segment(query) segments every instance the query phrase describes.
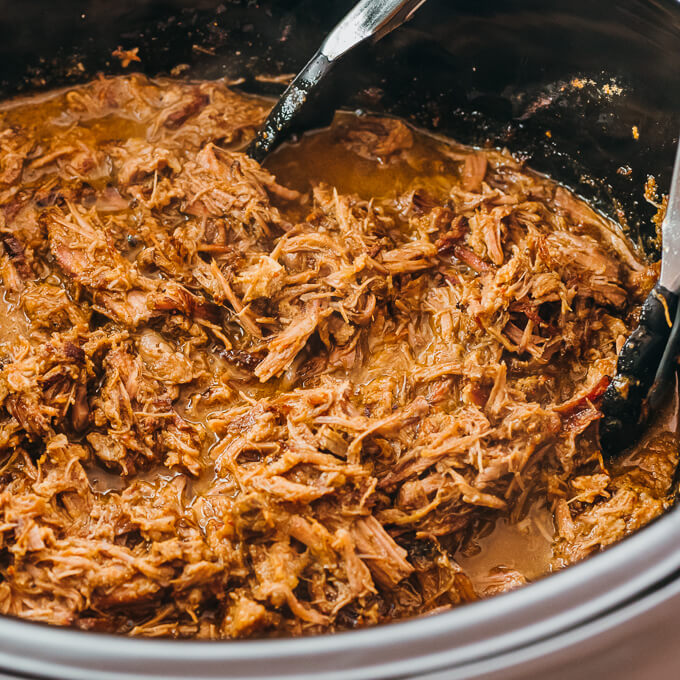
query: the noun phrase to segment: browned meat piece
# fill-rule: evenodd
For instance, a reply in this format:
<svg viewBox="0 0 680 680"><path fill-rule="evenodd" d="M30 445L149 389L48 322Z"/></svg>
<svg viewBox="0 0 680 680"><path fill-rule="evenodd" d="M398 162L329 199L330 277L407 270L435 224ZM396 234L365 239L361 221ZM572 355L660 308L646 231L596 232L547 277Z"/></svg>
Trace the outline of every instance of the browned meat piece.
<svg viewBox="0 0 680 680"><path fill-rule="evenodd" d="M350 531L362 558L367 564L374 577L378 582L388 585L395 585L408 576L413 572L413 568L407 560L407 553L403 548L399 547L374 516L356 521Z"/></svg>
<svg viewBox="0 0 680 680"><path fill-rule="evenodd" d="M490 270L490 266L469 249L463 246L456 245L453 249L453 253L456 258L474 270L479 273Z"/></svg>
<svg viewBox="0 0 680 680"><path fill-rule="evenodd" d="M586 389L584 394L573 397L567 401L555 407L555 411L568 415L585 407L589 404L596 403L599 398L603 395L610 381L610 376L601 376L594 384Z"/></svg>
<svg viewBox="0 0 680 680"><path fill-rule="evenodd" d="M191 361L183 354L176 350L157 333L148 329L143 331L139 337L138 344L139 354L146 365L146 369L154 378L172 385L188 383L193 380L193 367Z"/></svg>
<svg viewBox="0 0 680 680"><path fill-rule="evenodd" d="M71 413L71 424L76 432L82 432L88 426L89 422L90 409L88 401L88 394L86 385L81 384L76 386Z"/></svg>
<svg viewBox="0 0 680 680"><path fill-rule="evenodd" d="M0 184L9 186L15 183L21 176L25 162L36 141L31 139L22 131L12 127L6 127L0 134L0 144L2 144L3 153L0 158Z"/></svg>
<svg viewBox="0 0 680 680"><path fill-rule="evenodd" d="M235 282L244 289L242 298L243 302L247 303L259 298L271 298L282 287L285 277L285 268L272 258L264 255L257 263L243 271Z"/></svg>
<svg viewBox="0 0 680 680"><path fill-rule="evenodd" d="M363 117L354 125L344 132L347 147L362 158L384 162L394 155L413 146L413 136L410 130L403 122L396 119L386 118Z"/></svg>
<svg viewBox="0 0 680 680"><path fill-rule="evenodd" d="M254 372L261 382L265 382L275 375L280 375L292 362L315 330L321 317L321 310L319 305L313 305L308 309L304 310L298 318L290 323L288 327L267 343L268 355L257 367Z"/></svg>
<svg viewBox="0 0 680 680"><path fill-rule="evenodd" d="M486 597L516 589L527 583L527 581L523 574L517 570L498 567L492 570L484 577L478 577L475 584L481 596Z"/></svg>
<svg viewBox="0 0 680 680"><path fill-rule="evenodd" d="M243 637L248 635L267 626L270 616L268 616L267 609L262 605L243 594L234 594L232 602L228 608L226 615L222 624L222 629L225 637L232 638Z"/></svg>
<svg viewBox="0 0 680 680"><path fill-rule="evenodd" d="M0 390L6 411L15 419L28 437L32 439L51 436L65 421L79 386L87 383L91 369L81 346L82 338L72 332L63 336L55 335L51 341L23 353L20 357L4 366L0 374Z"/></svg>
<svg viewBox="0 0 680 680"><path fill-rule="evenodd" d="M469 227L468 220L461 216L457 216L451 223L451 228L438 238L435 243L438 253L443 255L453 253L456 246L459 246L462 239L468 231Z"/></svg>
<svg viewBox="0 0 680 680"><path fill-rule="evenodd" d="M110 237L105 231L97 229L96 217L92 216L92 222L76 209L72 209L69 215L63 217L53 213L46 216L51 250L62 269L79 284L91 291L93 302L97 310L127 325L134 326L166 312L178 312L189 316L216 321L220 316L216 308L175 282L146 277L117 250Z"/></svg>
<svg viewBox="0 0 680 680"><path fill-rule="evenodd" d="M561 231L548 236L545 242L554 260L570 270L579 295L592 298L600 304L620 308L626 304L627 294L622 285L622 264L612 255L607 253L603 247L592 238Z"/></svg>
<svg viewBox="0 0 680 680"><path fill-rule="evenodd" d="M435 245L429 242L412 242L393 250L382 253L382 263L390 274L410 273L429 268L433 266L434 260L437 250Z"/></svg>
<svg viewBox="0 0 680 680"><path fill-rule="evenodd" d="M593 503L598 497L609 498L611 494L606 490L611 478L605 474L591 475L573 478L570 482L572 489L576 492L576 496L572 500L576 500L588 503Z"/></svg>
<svg viewBox="0 0 680 680"><path fill-rule="evenodd" d="M29 264L26 259L24 246L16 237L10 234L2 235L2 240L5 251L12 261L17 271L23 279L28 279L33 278L34 274Z"/></svg>
<svg viewBox="0 0 680 680"><path fill-rule="evenodd" d="M495 265L499 266L503 264L504 260L504 256L502 244L503 236L505 229L503 221L508 215L508 210L501 208L495 208L487 213L477 213L470 218L469 222L471 234L470 242L474 244L482 244L487 256Z"/></svg>
<svg viewBox="0 0 680 680"><path fill-rule="evenodd" d="M185 201L184 212L201 216L225 217L235 219L266 234L270 233L270 225L281 225L280 213L270 202L271 193L291 201L297 198L298 193L279 185L272 176L244 154L222 150L211 144L207 144L195 157L195 161L186 162L174 185Z"/></svg>
<svg viewBox="0 0 680 680"><path fill-rule="evenodd" d="M139 140L133 139L127 141L124 147L119 148L115 153L121 160L121 164L117 171L117 179L122 187L138 182L150 175L167 170L173 173L179 172L182 166L176 154L165 148L151 146Z"/></svg>
<svg viewBox="0 0 680 680"><path fill-rule="evenodd" d="M120 59L121 65L123 68L127 68L132 62L139 62L142 60L138 55L139 48L137 47L125 50L119 45L118 48L112 52L112 56Z"/></svg>
<svg viewBox="0 0 680 680"><path fill-rule="evenodd" d="M611 477L602 473L584 477L576 477L569 482L573 490L573 501L579 501L577 512L570 512L569 507L564 503L557 525L560 540L555 545L553 563L558 568L582 559L593 552L623 538L650 521L664 511L670 501L668 495L673 483L673 474L678 461L677 451L669 452L668 445L674 438L666 433L659 435L650 435L642 444L639 450L617 465Z"/></svg>
<svg viewBox="0 0 680 680"><path fill-rule="evenodd" d="M464 190L470 192L478 192L481 188L481 184L485 177L487 169L487 158L481 153L472 153L465 156L462 178L462 185Z"/></svg>
<svg viewBox="0 0 680 680"><path fill-rule="evenodd" d="M72 328L87 329L92 311L75 304L62 287L45 283L36 284L31 282L23 289L21 297L21 308L35 330L39 328L51 331L57 330L64 331Z"/></svg>
<svg viewBox="0 0 680 680"><path fill-rule="evenodd" d="M98 196L97 201L95 206L98 212L102 213L111 212L116 212L126 210L130 207L129 201L126 201L115 187L106 187Z"/></svg>
<svg viewBox="0 0 680 680"><path fill-rule="evenodd" d="M170 108L161 116L162 124L171 129L175 129L179 127L190 117L194 115L209 103L209 95L197 91L189 94L177 104Z"/></svg>
<svg viewBox="0 0 680 680"><path fill-rule="evenodd" d="M97 289L114 290L128 290L133 287L137 277L133 268L116 249L105 232L73 206L67 215L56 213L46 215L47 228L49 236L50 249L59 264L67 274L74 278L79 284Z"/></svg>

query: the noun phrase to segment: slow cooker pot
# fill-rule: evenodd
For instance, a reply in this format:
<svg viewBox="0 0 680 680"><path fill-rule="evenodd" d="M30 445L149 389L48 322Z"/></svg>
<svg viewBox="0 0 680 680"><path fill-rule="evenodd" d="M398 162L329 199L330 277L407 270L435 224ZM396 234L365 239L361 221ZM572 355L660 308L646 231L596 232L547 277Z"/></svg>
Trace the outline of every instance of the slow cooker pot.
<svg viewBox="0 0 680 680"><path fill-rule="evenodd" d="M413 21L377 45L367 45L337 71L317 110L321 125L336 105L399 115L420 126L470 143L504 146L527 158L530 165L564 182L626 225L633 237L654 258L653 208L643 198L643 182L652 174L660 187L667 187L680 125L680 5L674 0L552 0L429 0ZM132 639L52 627L0 617L0 677L78 679L314 678L318 680L373 678L622 678L675 677L680 662L680 508L675 508L634 536L580 564L517 591L434 616L357 631L313 638L217 642ZM352 2L345 0L169 0L73 1L60 5L43 0L20 3L3 0L0 5L0 96L7 97L85 81L100 71L117 74L123 68L110 54L117 46L138 47L142 62L134 65L149 75L167 74L182 63L181 77L243 77L242 89L276 96L281 86L257 78L297 71Z"/></svg>

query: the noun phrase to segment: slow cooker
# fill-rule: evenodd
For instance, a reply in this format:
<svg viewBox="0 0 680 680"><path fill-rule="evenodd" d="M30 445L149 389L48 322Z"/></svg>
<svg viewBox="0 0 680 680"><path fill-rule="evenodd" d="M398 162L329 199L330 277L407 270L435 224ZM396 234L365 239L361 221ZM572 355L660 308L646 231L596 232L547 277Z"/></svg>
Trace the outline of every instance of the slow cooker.
<svg viewBox="0 0 680 680"><path fill-rule="evenodd" d="M485 0L429 0L412 21L376 45L367 45L338 68L318 108L318 126L339 106L401 116L418 126L473 144L506 147L590 200L602 211L620 220L651 257L655 256L654 208L643 199L643 185L650 174L662 188L668 186L680 124L680 4L674 0ZM674 678L680 671L680 510L676 507L641 531L599 555L519 590L429 617L345 633L310 638L212 642L131 639L0 618L0 677L69 680L255 678L375 679L380 678L503 678ZM230 78L246 91L276 96L282 89L275 77L297 71L351 4L349 0L120 0L74 0L61 4L40 0L22 3L2 1L0 15L0 93L4 98L87 81L98 72L122 73L122 65L110 54L118 47L138 47L142 61L135 67L151 76L181 72L181 78Z"/></svg>

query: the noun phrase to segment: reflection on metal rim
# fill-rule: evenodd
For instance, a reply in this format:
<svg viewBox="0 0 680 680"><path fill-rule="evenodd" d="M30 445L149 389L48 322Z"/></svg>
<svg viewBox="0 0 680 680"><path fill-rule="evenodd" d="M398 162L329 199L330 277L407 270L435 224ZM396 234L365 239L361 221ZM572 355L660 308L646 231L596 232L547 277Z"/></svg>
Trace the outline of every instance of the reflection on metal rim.
<svg viewBox="0 0 680 680"><path fill-rule="evenodd" d="M621 608L680 570L680 509L676 508L641 532L578 565L519 590L435 616L353 632L298 639L230 642L143 640L55 628L7 618L0 619L0 668L44 678L66 678L73 680L167 679L240 678L308 678L318 680L345 680L406 677L446 668L464 669L484 659L544 641Z"/></svg>

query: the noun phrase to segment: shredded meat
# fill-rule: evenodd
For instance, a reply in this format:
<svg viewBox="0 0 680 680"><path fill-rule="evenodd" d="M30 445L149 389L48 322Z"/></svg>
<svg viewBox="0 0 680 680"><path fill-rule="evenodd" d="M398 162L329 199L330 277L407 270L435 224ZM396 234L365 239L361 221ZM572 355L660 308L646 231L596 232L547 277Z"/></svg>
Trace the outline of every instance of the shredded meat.
<svg viewBox="0 0 680 680"><path fill-rule="evenodd" d="M353 123L345 133L346 146L356 154L368 160L376 160L382 162L389 160L392 156L410 148L413 144L413 136L409 128L401 120L386 118L364 117Z"/></svg>
<svg viewBox="0 0 680 680"><path fill-rule="evenodd" d="M305 138L292 152L303 179L295 178L283 154L272 158L265 169L240 152L267 111L268 103L230 91L222 82L150 81L140 76L104 78L41 102L26 102L2 110L0 147L0 612L36 620L143 636L233 638L276 634L299 635L368 625L444 609L521 585L530 579L519 570L498 564L484 578L472 580L458 562L457 551L496 518L519 516L535 498L552 509L557 531L553 567L561 567L600 549L649 521L667 506L676 458L674 436L663 432L616 468L604 470L593 437L598 401L616 364L616 348L629 330L655 271L647 271L617 228L553 182L531 173L507 153L478 151L426 138L397 119L343 117L319 137ZM330 174L306 177L305 148L328 144L326 156L317 155ZM334 154L349 161L345 181L325 162Z"/></svg>

